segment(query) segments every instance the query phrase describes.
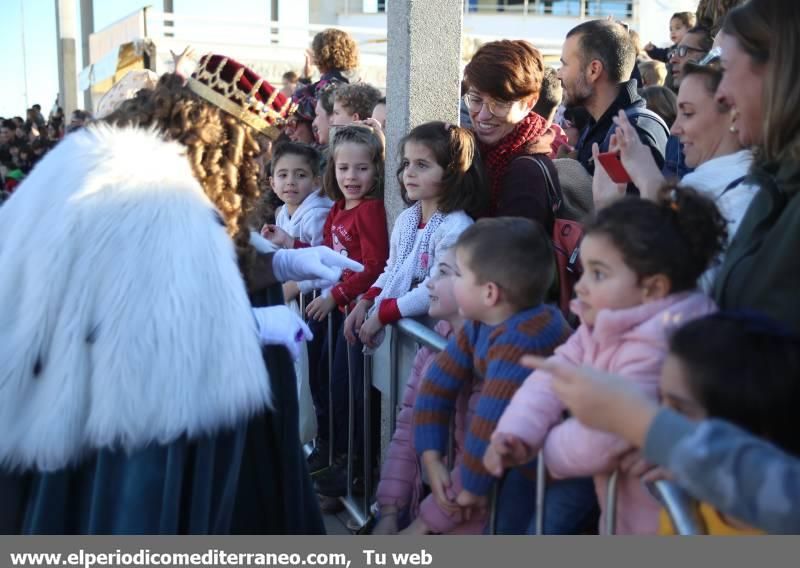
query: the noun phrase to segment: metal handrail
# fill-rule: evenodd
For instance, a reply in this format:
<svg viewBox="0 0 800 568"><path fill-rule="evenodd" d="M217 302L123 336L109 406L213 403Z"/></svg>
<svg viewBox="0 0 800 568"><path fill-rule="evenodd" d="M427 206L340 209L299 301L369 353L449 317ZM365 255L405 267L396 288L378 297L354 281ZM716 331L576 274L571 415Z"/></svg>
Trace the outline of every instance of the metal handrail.
<svg viewBox="0 0 800 568"><path fill-rule="evenodd" d="M659 480L647 485L648 489L664 506L669 516L676 533L680 535L700 535L707 534L707 528L699 513L696 503L686 492L674 483L666 480Z"/></svg>
<svg viewBox="0 0 800 568"><path fill-rule="evenodd" d="M410 318L403 318L396 323L396 327L405 335L426 346L436 351L443 351L446 347L448 340L432 329L420 322Z"/></svg>

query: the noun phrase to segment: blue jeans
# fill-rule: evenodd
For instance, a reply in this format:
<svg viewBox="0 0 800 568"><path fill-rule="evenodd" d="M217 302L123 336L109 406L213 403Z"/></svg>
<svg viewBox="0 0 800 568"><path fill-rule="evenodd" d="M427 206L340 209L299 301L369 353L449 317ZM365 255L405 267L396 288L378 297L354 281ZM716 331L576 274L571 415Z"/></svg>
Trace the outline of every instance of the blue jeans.
<svg viewBox="0 0 800 568"><path fill-rule="evenodd" d="M545 494L544 521L544 533L548 535L567 535L581 534L588 529L596 528L599 515L599 508L592 478L576 478L548 482ZM518 467L509 471L503 480L498 493L496 530L497 534L514 535L535 535L536 481L524 476Z"/></svg>

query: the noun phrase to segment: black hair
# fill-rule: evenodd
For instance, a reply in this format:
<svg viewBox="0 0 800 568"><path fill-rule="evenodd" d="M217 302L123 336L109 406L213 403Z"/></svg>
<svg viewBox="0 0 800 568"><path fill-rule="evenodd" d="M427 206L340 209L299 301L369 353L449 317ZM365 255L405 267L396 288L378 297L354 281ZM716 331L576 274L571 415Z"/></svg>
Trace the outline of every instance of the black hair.
<svg viewBox="0 0 800 568"><path fill-rule="evenodd" d="M400 164L396 173L403 193L402 197L407 204L411 204L402 181L402 175L406 166L405 147L408 142L415 142L426 146L433 154L438 164L444 171L441 182L443 192L437 208L444 213L448 213L459 210L464 210L473 217L485 210L489 203L489 192L487 178L478 154L478 144L473 133L467 129L440 121L433 121L418 126L402 139L400 146Z"/></svg>
<svg viewBox="0 0 800 568"><path fill-rule="evenodd" d="M558 107L562 99L563 89L559 79L558 79L556 70L551 67L545 67L539 97L532 110L544 118L549 119L554 110Z"/></svg>
<svg viewBox="0 0 800 568"><path fill-rule="evenodd" d="M543 302L555 276L554 254L550 238L539 222L519 217L482 218L460 234L455 246L468 255L468 267L476 276L478 283L494 282L501 288L507 301L516 309L521 310L537 306Z"/></svg>
<svg viewBox="0 0 800 568"><path fill-rule="evenodd" d="M800 439L797 435L798 409L800 402L800 338L771 319L759 314L719 312L690 322L677 330L670 338L670 353L678 358L685 371L688 389L710 417L729 421L759 436L763 436L789 453L800 455Z"/></svg>
<svg viewBox="0 0 800 568"><path fill-rule="evenodd" d="M567 38L578 35L582 61L584 69L593 60L599 60L605 69L610 81L617 84L629 79L636 61L636 49L627 29L618 22L603 20L590 20L577 25L568 32Z"/></svg>
<svg viewBox="0 0 800 568"><path fill-rule="evenodd" d="M289 141L284 141L276 145L273 151L272 158L270 162L271 166L275 165L281 157L288 155L293 155L298 156L304 159L308 165L314 177L319 176L321 167L321 156L318 150L307 144Z"/></svg>
<svg viewBox="0 0 800 568"><path fill-rule="evenodd" d="M700 276L721 253L727 240L727 223L712 200L691 188L669 184L661 190L658 202L630 196L623 198L600 210L585 226L585 234L600 234L606 236L621 253L625 264L641 278L663 273L671 282L670 293L674 293L694 289Z"/></svg>
<svg viewBox="0 0 800 568"><path fill-rule="evenodd" d="M570 121L575 128L581 131L589 124L591 117L590 113L583 107L565 107L563 119Z"/></svg>
<svg viewBox="0 0 800 568"><path fill-rule="evenodd" d="M710 29L701 25L696 25L688 30L686 33L700 36L699 39L699 48L708 53L712 48L714 39Z"/></svg>

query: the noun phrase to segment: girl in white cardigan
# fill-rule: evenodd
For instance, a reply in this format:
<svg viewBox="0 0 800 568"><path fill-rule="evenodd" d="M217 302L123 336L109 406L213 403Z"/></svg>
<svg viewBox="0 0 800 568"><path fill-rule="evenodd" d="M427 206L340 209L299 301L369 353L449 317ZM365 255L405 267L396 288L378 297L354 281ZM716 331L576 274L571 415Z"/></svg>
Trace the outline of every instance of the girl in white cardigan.
<svg viewBox="0 0 800 568"><path fill-rule="evenodd" d="M368 292L364 294L344 323L344 336L353 344L358 337L368 349L377 347L383 341L383 327L405 317L420 316L428 313L429 295L424 284L441 251L453 245L461 232L473 222L470 216L482 210L488 202L488 185L477 154L477 143L471 131L443 122L429 122L416 127L403 140L401 146L401 163L397 173L405 201L411 205L397 217L390 239L390 255L384 271Z"/></svg>

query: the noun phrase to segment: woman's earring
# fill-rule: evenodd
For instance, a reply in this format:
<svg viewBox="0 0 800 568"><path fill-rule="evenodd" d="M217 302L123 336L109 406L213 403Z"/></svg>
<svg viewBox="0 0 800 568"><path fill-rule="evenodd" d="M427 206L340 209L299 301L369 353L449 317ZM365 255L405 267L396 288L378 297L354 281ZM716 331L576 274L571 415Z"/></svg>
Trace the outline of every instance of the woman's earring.
<svg viewBox="0 0 800 568"><path fill-rule="evenodd" d="M735 109L732 109L730 114L731 120L731 124L729 128L730 132L735 134L738 133L738 128L737 128L735 123L738 117L738 110L734 108Z"/></svg>

